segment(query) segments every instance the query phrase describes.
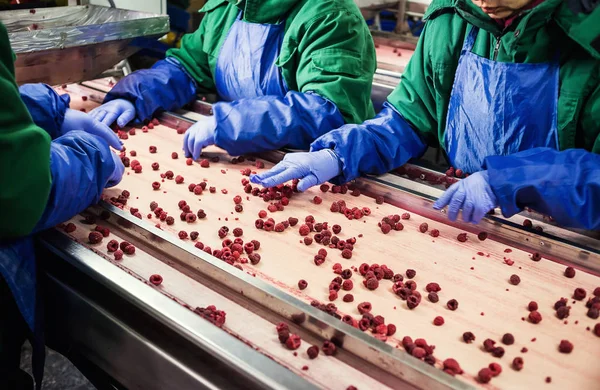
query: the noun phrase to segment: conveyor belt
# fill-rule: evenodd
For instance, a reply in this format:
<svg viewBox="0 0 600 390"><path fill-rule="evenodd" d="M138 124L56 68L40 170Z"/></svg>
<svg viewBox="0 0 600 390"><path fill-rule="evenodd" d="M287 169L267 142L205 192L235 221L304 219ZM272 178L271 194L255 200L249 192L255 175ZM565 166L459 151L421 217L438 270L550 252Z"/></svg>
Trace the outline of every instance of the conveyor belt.
<svg viewBox="0 0 600 390"><path fill-rule="evenodd" d="M328 248L327 262L316 268L311 259L321 246L301 244L297 227L278 233L254 229L254 220L267 203L242 191L240 169L252 166L248 162L234 165L219 149L211 148L207 155L221 158L208 169L186 165L184 159L172 160L169 154L180 149L181 135L163 125L145 134L139 130L125 141L128 151L135 150L144 168L143 174L128 173L119 187L105 192L110 198L126 188L132 195L125 209L139 207L143 220L109 206L111 234L102 244L90 245L85 237L93 226L80 223L81 217L72 219L78 227L67 242L61 232L48 235L47 244L81 270L93 268L96 278L118 290L133 303L145 295L149 298L136 306L185 333L192 339L206 337L191 321L198 318L181 305L193 307L211 304L227 308L228 315L223 338L232 335L299 377L321 388L345 388L352 383L359 388L403 387L408 382L419 388L466 388L482 386L475 378L479 369L494 361L501 364L504 372L490 384L498 388L576 387L593 389L599 378L592 359L600 352L600 339L585 329L598 322L586 317L583 302L573 303L567 325L554 316L553 303L562 296L570 297L575 287L584 287L589 295L600 283L596 275L600 262L595 240L578 236L567 239L548 234L542 235L496 217L490 217L479 227L448 223L443 214L430 209L432 196L417 193L420 186L394 175L357 181L363 195L356 197L317 190L294 195L285 210L271 214L277 222L293 215L301 219L310 214L318 220L342 225L342 238L358 237L351 260L342 259L338 250ZM354 303L335 301L340 313L359 318L356 305L364 300L373 303L373 313L383 315L388 323L397 324L398 332L384 343L308 305L313 300L328 302L328 284L335 276L330 267L337 261L345 267L358 266L363 262L385 264L402 275L409 267L418 271L415 280L424 299L414 311L390 291L391 282L383 280L378 290L370 291L362 286L362 277L354 271ZM178 230L199 230L200 240L214 248L221 244L215 232L221 225L244 228L243 240L260 239L262 260L258 265L242 264L243 272L194 248L190 241L176 238ZM147 217L148 205L154 199L171 215L178 217L177 201L182 199L207 212L207 218L189 225L178 220L171 227ZM398 344L404 335L423 337L436 346L435 353L436 369L406 354ZM295 357L278 342L273 324L285 318L305 341ZM329 211L330 203L343 198L350 206L371 207L371 216L351 221ZM501 359L481 351L481 343L488 337L498 341L508 331L517 339ZM135 254L116 262L106 250L106 241L114 236L134 243L138 249ZM319 356L314 362L306 357L306 346L334 338L342 347L336 357ZM411 219L403 221L405 230L383 235L376 226L383 216L411 212ZM219 190L214 194L194 195L187 190L187 184L205 179ZM466 372L454 378L439 370L443 359L455 357ZM539 325L520 320L528 315L526 304L536 299L544 319ZM434 305L425 298L424 285L433 281L441 283L440 302ZM157 174L169 169L185 177L184 185L159 179ZM160 121L182 129L189 125L184 117L167 114ZM570 355L562 355L556 350L560 339L569 339L576 347ZM158 289L139 282L158 272L165 280ZM417 230L424 221L441 232L437 239ZM573 264L579 269L574 280L563 277L564 264ZM518 372L509 367L513 357L523 356L526 368ZM243 213L234 213L232 198L238 194L243 195ZM472 331L478 339L470 345L460 341L464 331ZM447 310L444 303L452 297L461 303L457 311ZM91 108L97 98L82 102L73 95L73 104ZM267 168L282 155L274 153L263 156ZM510 274L518 274L522 281L517 287L507 283ZM88 89L68 86L69 93L92 94ZM431 323L435 316L444 316L446 323L438 328ZM299 278L307 279L309 287L301 292L296 286ZM544 261L532 262L530 252L544 253ZM378 206L370 196L385 195L386 203ZM460 243L455 239L460 232L468 232L468 242ZM482 229L490 234L488 240L480 242L476 236ZM240 367L250 378L257 367ZM150 182L160 180L161 189L153 192ZM316 194L324 200L319 206L310 201ZM151 171L150 163L160 162L160 171ZM158 146L157 154L147 153L150 145ZM301 324L294 324L291 318L304 318ZM331 371L341 380L331 382ZM302 382L291 382L281 386L292 387ZM553 383L544 383L548 375Z"/></svg>

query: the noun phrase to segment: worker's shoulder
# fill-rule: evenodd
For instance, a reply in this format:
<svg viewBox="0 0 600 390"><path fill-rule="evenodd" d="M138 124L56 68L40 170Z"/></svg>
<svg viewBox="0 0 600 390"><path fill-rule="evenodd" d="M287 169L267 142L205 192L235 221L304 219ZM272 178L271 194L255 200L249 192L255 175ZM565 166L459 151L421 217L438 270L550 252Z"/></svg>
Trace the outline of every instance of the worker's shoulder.
<svg viewBox="0 0 600 390"><path fill-rule="evenodd" d="M221 6L224 6L230 3L228 0L207 0L205 4L205 5L198 11L202 13L204 12L208 12L212 11Z"/></svg>
<svg viewBox="0 0 600 390"><path fill-rule="evenodd" d="M362 17L359 8L353 0L300 0L296 6L294 11L292 17L298 17L306 20L318 18L328 15L333 14L348 15L360 18L362 21Z"/></svg>

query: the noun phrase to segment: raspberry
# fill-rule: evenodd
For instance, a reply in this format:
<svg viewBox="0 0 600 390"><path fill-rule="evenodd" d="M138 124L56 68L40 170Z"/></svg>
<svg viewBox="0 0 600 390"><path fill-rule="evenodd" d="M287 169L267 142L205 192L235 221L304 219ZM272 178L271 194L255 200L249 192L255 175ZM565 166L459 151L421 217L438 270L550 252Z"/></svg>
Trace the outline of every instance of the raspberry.
<svg viewBox="0 0 600 390"><path fill-rule="evenodd" d="M567 340L561 340L561 341L558 348L560 353L571 353L573 349L573 344Z"/></svg>
<svg viewBox="0 0 600 390"><path fill-rule="evenodd" d="M308 225L304 224L300 226L299 232L301 236L306 236L310 233L310 229ZM289 224L293 226L291 223Z"/></svg>
<svg viewBox="0 0 600 390"><path fill-rule="evenodd" d="M374 278L370 278L362 282L369 290L374 290L378 288L379 284L378 280L377 279L373 277Z"/></svg>
<svg viewBox="0 0 600 390"><path fill-rule="evenodd" d="M157 147L155 146L149 146L149 152L153 154L157 152Z"/></svg>
<svg viewBox="0 0 600 390"><path fill-rule="evenodd" d="M234 238L235 237L241 237L243 234L243 230L240 228L235 228L233 231Z"/></svg>
<svg viewBox="0 0 600 390"><path fill-rule="evenodd" d="M243 211L243 206L241 204L237 204L237 206L236 204L234 210L239 213Z"/></svg>
<svg viewBox="0 0 600 390"><path fill-rule="evenodd" d="M531 311L528 317L530 322L537 324L540 322L541 322L542 318L541 314L537 311Z"/></svg>
<svg viewBox="0 0 600 390"><path fill-rule="evenodd" d="M481 369L478 374L478 378L481 383L488 383L491 381L492 377L492 373L490 369L486 367L486 368Z"/></svg>
<svg viewBox="0 0 600 390"><path fill-rule="evenodd" d="M115 252L119 249L119 245L118 241L114 240L112 240L107 244L107 248L108 252Z"/></svg>
<svg viewBox="0 0 600 390"><path fill-rule="evenodd" d="M298 286L300 290L303 290L307 288L308 284L305 280L304 281L303 279L298 281Z"/></svg>
<svg viewBox="0 0 600 390"><path fill-rule="evenodd" d="M135 253L135 246L131 244L128 244L123 251L125 254L132 255Z"/></svg>
<svg viewBox="0 0 600 390"><path fill-rule="evenodd" d="M321 198L317 196L316 195L313 199L313 203L319 205L317 204L321 204L322 202L322 198Z"/></svg>
<svg viewBox="0 0 600 390"><path fill-rule="evenodd" d="M150 283L156 286L159 286L163 281L163 280L162 276L157 274L152 274L149 279Z"/></svg>
<svg viewBox="0 0 600 390"><path fill-rule="evenodd" d="M248 257L252 265L255 265L259 263L261 259L261 256L257 253L253 253L248 256ZM257 249L256 246L255 249Z"/></svg>
<svg viewBox="0 0 600 390"><path fill-rule="evenodd" d="M342 252L342 257L346 259L350 259L352 256L352 251L348 249L343 249Z"/></svg>
<svg viewBox="0 0 600 390"><path fill-rule="evenodd" d="M178 233L178 237L183 240L184 239L188 238L188 233L184 231L179 231Z"/></svg>
<svg viewBox="0 0 600 390"><path fill-rule="evenodd" d="M101 233L97 231L93 231L89 233L88 238L90 243L92 244L96 244L102 242L103 237L102 233Z"/></svg>
<svg viewBox="0 0 600 390"><path fill-rule="evenodd" d="M442 326L444 323L445 322L443 317L439 316L438 316L434 318L433 323L436 326Z"/></svg>
<svg viewBox="0 0 600 390"><path fill-rule="evenodd" d="M460 242L466 242L467 240L467 233L461 233L457 236L457 240Z"/></svg>
<svg viewBox="0 0 600 390"><path fill-rule="evenodd" d="M419 227L420 232L423 233L427 232L428 228L428 224L426 223L422 223Z"/></svg>
<svg viewBox="0 0 600 390"><path fill-rule="evenodd" d="M180 175L177 175L175 179L176 184L180 184L184 182L184 177Z"/></svg>
<svg viewBox="0 0 600 390"><path fill-rule="evenodd" d="M233 198L233 200L235 204L239 204L243 201L242 200L241 196L237 195Z"/></svg>
<svg viewBox="0 0 600 390"><path fill-rule="evenodd" d="M186 161L186 165L191 166L193 163L193 159L191 158L187 158Z"/></svg>
<svg viewBox="0 0 600 390"><path fill-rule="evenodd" d="M173 179L174 175L173 171L169 170L165 172L165 177L170 180L171 179Z"/></svg>
<svg viewBox="0 0 600 390"><path fill-rule="evenodd" d="M301 344L301 339L298 335L292 334L291 333L285 343L287 348L291 350L295 350L299 348Z"/></svg>
<svg viewBox="0 0 600 390"><path fill-rule="evenodd" d="M178 154L176 152L172 152L171 157L173 159L178 159Z"/></svg>
<svg viewBox="0 0 600 390"><path fill-rule="evenodd" d="M522 358L520 357L515 357L512 363L512 366L516 371L520 371L523 367L524 366L524 362Z"/></svg>
<svg viewBox="0 0 600 390"><path fill-rule="evenodd" d="M119 249L114 252L114 256L115 260L121 260L123 257L123 251Z"/></svg>
<svg viewBox="0 0 600 390"><path fill-rule="evenodd" d="M565 277L569 278L573 278L575 275L575 269L571 267L567 267L564 272Z"/></svg>
<svg viewBox="0 0 600 390"><path fill-rule="evenodd" d="M334 355L336 353L337 347L331 341L327 340L325 340L321 349L325 355L330 356Z"/></svg>
<svg viewBox="0 0 600 390"><path fill-rule="evenodd" d="M319 352L319 348L316 346L312 346L307 349L307 355L308 355L310 359L314 359L318 356Z"/></svg>
<svg viewBox="0 0 600 390"><path fill-rule="evenodd" d="M155 191L156 190L160 189L161 185L160 182L159 182L156 181L152 183L152 187Z"/></svg>
<svg viewBox="0 0 600 390"><path fill-rule="evenodd" d="M448 301L447 304L448 309L452 310L453 311L457 309L458 307L458 301L456 299L452 299Z"/></svg>
<svg viewBox="0 0 600 390"><path fill-rule="evenodd" d="M205 159L203 159L202 161L201 159L200 166L204 168L208 168L210 165L210 164L209 160Z"/></svg>

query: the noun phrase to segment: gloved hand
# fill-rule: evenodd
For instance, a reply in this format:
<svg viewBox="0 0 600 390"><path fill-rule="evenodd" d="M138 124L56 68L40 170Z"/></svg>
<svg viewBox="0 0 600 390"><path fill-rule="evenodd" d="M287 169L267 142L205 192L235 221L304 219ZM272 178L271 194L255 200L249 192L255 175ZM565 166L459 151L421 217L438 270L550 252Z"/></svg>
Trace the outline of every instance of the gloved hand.
<svg viewBox="0 0 600 390"><path fill-rule="evenodd" d="M216 121L214 116L207 116L198 121L185 132L183 144L183 150L186 157L191 157L195 160L197 160L202 152L203 148L215 144L215 139Z"/></svg>
<svg viewBox="0 0 600 390"><path fill-rule="evenodd" d="M486 213L495 208L498 203L497 199L489 183L488 171L481 171L473 174L450 187L433 205L434 209L440 210L448 205L448 217L451 221L455 221L460 210L463 210L462 217L465 222L472 223L479 223Z"/></svg>
<svg viewBox="0 0 600 390"><path fill-rule="evenodd" d="M52 179L52 186L44 212L33 231L34 233L54 226L65 221L98 201L105 187L117 184L121 179L124 169L123 164L115 153L111 151L105 142L92 135L82 131L72 131L51 142L50 159L50 164Z"/></svg>
<svg viewBox="0 0 600 390"><path fill-rule="evenodd" d="M122 128L135 118L136 113L134 105L130 101L123 99L116 99L103 104L96 108L89 113L92 117L107 126L111 125L116 121L118 126Z"/></svg>
<svg viewBox="0 0 600 390"><path fill-rule="evenodd" d="M71 109L67 109L65 115L63 123L60 129L61 135L73 130L82 130L88 133L96 136L108 143L112 147L118 150L122 150L122 144L117 135L106 125L100 122L91 116L83 112Z"/></svg>
<svg viewBox="0 0 600 390"><path fill-rule="evenodd" d="M299 191L305 191L312 186L321 184L337 176L341 173L340 162L335 153L330 149L325 149L315 152L289 153L285 155L284 159L267 172L262 173L250 176L250 181L265 187L272 187L286 182L293 179L300 179L297 187Z"/></svg>

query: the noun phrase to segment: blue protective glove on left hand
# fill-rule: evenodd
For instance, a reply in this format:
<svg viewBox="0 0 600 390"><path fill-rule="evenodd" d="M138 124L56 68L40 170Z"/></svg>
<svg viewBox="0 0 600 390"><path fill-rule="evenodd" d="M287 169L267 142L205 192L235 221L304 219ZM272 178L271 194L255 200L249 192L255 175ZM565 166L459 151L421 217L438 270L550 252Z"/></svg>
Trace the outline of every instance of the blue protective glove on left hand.
<svg viewBox="0 0 600 390"><path fill-rule="evenodd" d="M117 135L106 125L100 122L91 116L83 112L71 109L67 109L65 115L63 123L60 129L60 134L65 134L73 130L81 130L93 135L103 140L115 149L120 150L122 149L122 144Z"/></svg>
<svg viewBox="0 0 600 390"><path fill-rule="evenodd" d="M489 179L487 171L481 171L473 174L450 187L433 205L434 209L440 210L448 205L448 218L452 221L456 220L459 212L462 208L462 217L465 222L472 223L479 223L486 214L497 206L498 202L496 197L489 183Z"/></svg>
<svg viewBox="0 0 600 390"><path fill-rule="evenodd" d="M249 181L267 187L273 187L293 179L300 179L297 187L299 191L303 192L313 186L321 184L337 176L341 173L340 163L339 159L333 151L329 149L325 149L315 152L289 153L285 155L284 159L268 171L251 176Z"/></svg>
<svg viewBox="0 0 600 390"><path fill-rule="evenodd" d="M197 160L202 152L203 148L214 144L215 140L216 120L214 116L207 116L198 121L185 132L183 144L183 150L186 157L191 157L195 160Z"/></svg>
<svg viewBox="0 0 600 390"><path fill-rule="evenodd" d="M134 105L130 101L123 99L115 99L103 104L100 106L90 111L90 116L107 126L111 125L116 121L117 125L122 128L135 118L136 112Z"/></svg>

